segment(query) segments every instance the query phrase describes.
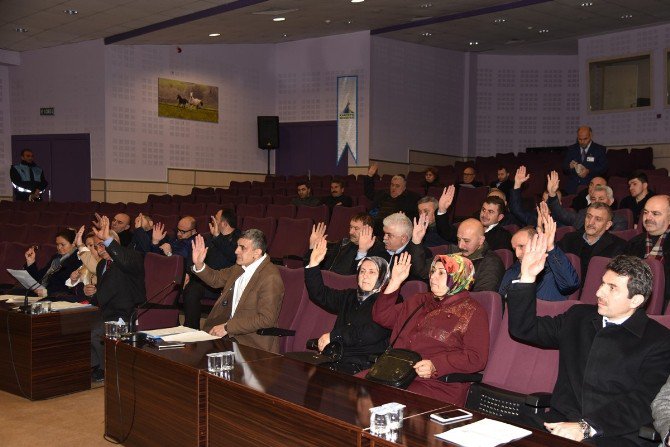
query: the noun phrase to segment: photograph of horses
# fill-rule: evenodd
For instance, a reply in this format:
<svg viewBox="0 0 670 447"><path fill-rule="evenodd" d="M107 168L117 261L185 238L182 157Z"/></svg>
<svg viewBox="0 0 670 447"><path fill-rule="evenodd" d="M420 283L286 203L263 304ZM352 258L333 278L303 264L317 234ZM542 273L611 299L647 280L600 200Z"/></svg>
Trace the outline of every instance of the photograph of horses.
<svg viewBox="0 0 670 447"><path fill-rule="evenodd" d="M158 116L199 121L218 123L218 87L170 79L158 78Z"/></svg>

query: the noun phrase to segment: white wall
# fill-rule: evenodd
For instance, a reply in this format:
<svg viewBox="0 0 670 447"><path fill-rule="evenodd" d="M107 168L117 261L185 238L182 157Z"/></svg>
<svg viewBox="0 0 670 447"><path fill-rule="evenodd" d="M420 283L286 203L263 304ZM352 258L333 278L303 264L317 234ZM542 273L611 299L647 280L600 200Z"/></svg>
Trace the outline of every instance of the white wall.
<svg viewBox="0 0 670 447"><path fill-rule="evenodd" d="M666 104L667 85L666 70L666 51L670 49L670 24L648 27L582 39L579 40L580 100L580 111L581 121L593 128L595 141L608 146L638 145L670 142L670 110ZM651 54L651 79L652 103L651 107L612 112L592 112L588 110L589 95L588 84L588 63L593 60L614 59L639 54Z"/></svg>
<svg viewBox="0 0 670 447"><path fill-rule="evenodd" d="M476 73L476 99L475 122L471 124L476 148L476 155L486 156L501 152L522 152L528 147L566 145L574 142L579 120L579 82L577 56L522 56L478 55Z"/></svg>
<svg viewBox="0 0 670 447"><path fill-rule="evenodd" d="M445 154L460 155L463 151L463 110L465 71L465 54L457 52L372 36L372 74L371 89L372 93L371 134L371 158L393 161L407 162L409 149Z"/></svg>

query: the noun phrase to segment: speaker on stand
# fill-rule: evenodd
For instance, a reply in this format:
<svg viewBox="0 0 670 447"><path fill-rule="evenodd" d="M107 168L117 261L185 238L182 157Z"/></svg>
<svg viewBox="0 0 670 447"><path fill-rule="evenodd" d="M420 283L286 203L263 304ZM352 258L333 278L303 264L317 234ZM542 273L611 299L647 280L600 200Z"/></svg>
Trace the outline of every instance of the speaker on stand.
<svg viewBox="0 0 670 447"><path fill-rule="evenodd" d="M267 174L270 175L270 151L279 147L279 121L278 116L257 116L258 142L258 146L260 149L267 150L268 163L267 168Z"/></svg>

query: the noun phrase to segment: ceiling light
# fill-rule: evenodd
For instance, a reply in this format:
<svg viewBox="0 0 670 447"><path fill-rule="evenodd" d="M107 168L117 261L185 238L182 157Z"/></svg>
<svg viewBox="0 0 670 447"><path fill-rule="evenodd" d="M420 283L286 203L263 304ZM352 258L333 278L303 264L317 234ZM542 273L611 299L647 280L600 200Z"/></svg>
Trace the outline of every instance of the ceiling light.
<svg viewBox="0 0 670 447"><path fill-rule="evenodd" d="M209 37L217 37L221 35L220 33L211 33L210 32Z"/></svg>
<svg viewBox="0 0 670 447"><path fill-rule="evenodd" d="M537 32L540 34L545 34L549 32L549 29L541 29Z"/></svg>
<svg viewBox="0 0 670 447"><path fill-rule="evenodd" d="M528 30L532 30L535 28L532 26L528 26L527 28Z"/></svg>
<svg viewBox="0 0 670 447"><path fill-rule="evenodd" d="M351 23L352 25L352 20L346 20L346 24L350 25Z"/></svg>
<svg viewBox="0 0 670 447"><path fill-rule="evenodd" d="M620 18L625 20L633 18L633 15L631 14L624 14L620 16Z"/></svg>
<svg viewBox="0 0 670 447"><path fill-rule="evenodd" d="M428 37L432 36L432 33L428 32L421 32L420 35L424 37Z"/></svg>
<svg viewBox="0 0 670 447"><path fill-rule="evenodd" d="M74 15L78 14L78 11L74 9L67 9L63 11L66 14L70 15Z"/></svg>
<svg viewBox="0 0 670 447"><path fill-rule="evenodd" d="M359 3L364 2L364 0L351 0L351 3Z"/></svg>
<svg viewBox="0 0 670 447"><path fill-rule="evenodd" d="M285 17L275 17L274 16L273 21L278 22L285 21Z"/></svg>
<svg viewBox="0 0 670 447"><path fill-rule="evenodd" d="M331 22L331 20L330 19L326 19L324 22L327 24L330 24Z"/></svg>
<svg viewBox="0 0 670 447"><path fill-rule="evenodd" d="M470 41L469 44L470 46L474 46L479 45L479 42L477 41Z"/></svg>
<svg viewBox="0 0 670 447"><path fill-rule="evenodd" d="M588 7L593 6L593 2L592 2L586 1L588 2L583 2L581 3L581 7Z"/></svg>
<svg viewBox="0 0 670 447"><path fill-rule="evenodd" d="M506 22L506 19L504 18L496 18L495 20L494 18L494 23L498 24Z"/></svg>
<svg viewBox="0 0 670 447"><path fill-rule="evenodd" d="M28 29L27 28L18 27L14 29L16 30L15 31L20 33L24 33L28 32Z"/></svg>
<svg viewBox="0 0 670 447"><path fill-rule="evenodd" d="M287 33L283 33L282 36L283 37L285 38L289 36L288 35Z"/></svg>
<svg viewBox="0 0 670 447"><path fill-rule="evenodd" d="M419 4L420 8L429 8L433 6L432 3L425 3L420 5Z"/></svg>

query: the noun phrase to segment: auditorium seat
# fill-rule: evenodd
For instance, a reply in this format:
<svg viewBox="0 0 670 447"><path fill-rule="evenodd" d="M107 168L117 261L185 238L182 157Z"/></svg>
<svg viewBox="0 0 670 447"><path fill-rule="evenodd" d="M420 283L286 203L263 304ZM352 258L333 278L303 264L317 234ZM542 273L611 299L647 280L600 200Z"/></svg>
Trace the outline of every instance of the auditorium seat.
<svg viewBox="0 0 670 447"><path fill-rule="evenodd" d="M638 228L634 228L625 230L613 231L610 232L611 234L620 238L626 241L628 241L642 232L641 227L642 226L638 225Z"/></svg>
<svg viewBox="0 0 670 447"><path fill-rule="evenodd" d="M651 296L646 304L646 313L649 315L659 315L663 313L664 298L665 284L666 280L664 272L663 263L657 259L651 258L646 258L645 261L650 267L653 275L653 284Z"/></svg>
<svg viewBox="0 0 670 447"><path fill-rule="evenodd" d="M27 237L31 243L40 245L45 244L54 244L57 232L64 226L60 225L34 225L29 227Z"/></svg>
<svg viewBox="0 0 670 447"><path fill-rule="evenodd" d="M246 203L250 205L254 205L259 204L268 205L272 203L272 197L269 195L259 195L257 196L251 195L247 197L247 201Z"/></svg>
<svg viewBox="0 0 670 447"><path fill-rule="evenodd" d="M6 223L2 223L0 226L0 241L16 242L21 243L28 243L28 231L29 225L24 224Z"/></svg>
<svg viewBox="0 0 670 447"><path fill-rule="evenodd" d="M276 219L272 217L263 217L245 216L241 226L241 230L244 231L252 228L261 230L264 234L266 238L268 248L273 242L276 230Z"/></svg>
<svg viewBox="0 0 670 447"><path fill-rule="evenodd" d="M327 205L320 205L315 207L305 206L298 206L297 208L296 219L301 219L308 218L312 220L314 224L322 222L327 225L329 221L329 211Z"/></svg>
<svg viewBox="0 0 670 447"><path fill-rule="evenodd" d="M424 281L416 280L411 280L403 283L400 289L399 294L405 301L409 299L415 295L420 293L424 293L428 291L428 285Z"/></svg>
<svg viewBox="0 0 670 447"><path fill-rule="evenodd" d="M205 214L206 204L204 203L192 203L184 202L179 205L179 216L200 216Z"/></svg>
<svg viewBox="0 0 670 447"><path fill-rule="evenodd" d="M611 258L599 256L594 256L590 259L586 275L580 296L580 301L587 304L597 304L597 300L596 293L602 282L602 277L606 270L606 265L610 262Z"/></svg>
<svg viewBox="0 0 670 447"><path fill-rule="evenodd" d="M177 215L179 212L179 204L175 203L156 202L152 204L151 215Z"/></svg>
<svg viewBox="0 0 670 447"><path fill-rule="evenodd" d="M282 329L293 330L292 324L297 321L296 316L301 303L304 299L308 299L304 278L304 271L302 268L298 269L293 269L283 266L277 266L284 285L284 296L281 308L276 325L277 328ZM280 353L287 352L287 346L292 344L292 336L280 338Z"/></svg>
<svg viewBox="0 0 670 447"><path fill-rule="evenodd" d="M283 217L294 218L296 213L296 207L291 204L280 204L274 203L267 206L265 216L268 217L272 217L276 219Z"/></svg>
<svg viewBox="0 0 670 447"><path fill-rule="evenodd" d="M12 223L19 225L30 225L38 223L39 217L39 211L15 211L13 214Z"/></svg>
<svg viewBox="0 0 670 447"><path fill-rule="evenodd" d="M275 194L273 197L273 204L280 205L290 205L292 202L293 196L291 196Z"/></svg>
<svg viewBox="0 0 670 447"><path fill-rule="evenodd" d="M95 217L93 213L80 213L70 212L66 214L63 223L67 226L78 230L83 224L86 229L85 234L90 230L91 223Z"/></svg>
<svg viewBox="0 0 670 447"><path fill-rule="evenodd" d="M573 253L564 253L570 262L577 273L581 285L582 278L581 277L581 258ZM581 293L581 287L568 296L567 300L578 300Z"/></svg>
<svg viewBox="0 0 670 447"><path fill-rule="evenodd" d="M64 225L67 214L66 212L43 211L39 211L39 218L36 224L43 225L60 225L60 226Z"/></svg>
<svg viewBox="0 0 670 447"><path fill-rule="evenodd" d="M477 301L487 312L489 331L489 359L491 358L493 349L499 333L503 315L502 298L498 293L490 291L483 291L479 292L470 292L471 297Z"/></svg>
<svg viewBox="0 0 670 447"><path fill-rule="evenodd" d="M309 247L309 238L313 225L311 219L293 219L282 217L279 218L274 240L268 251L273 260L283 259L285 266L289 259L298 260L302 266L302 260Z"/></svg>
<svg viewBox="0 0 670 447"><path fill-rule="evenodd" d="M449 245L441 245L439 246L429 247L429 248L434 258L434 256L448 254L450 251L451 246Z"/></svg>
<svg viewBox="0 0 670 447"><path fill-rule="evenodd" d="M471 217L480 210L483 202L488 194L488 187L480 187L476 188L460 187L454 200L453 211L454 221L461 221Z"/></svg>
<svg viewBox="0 0 670 447"><path fill-rule="evenodd" d="M617 209L613 211L615 216L620 216L624 218L627 223L627 228L625 229L633 229L633 214L631 210L629 209Z"/></svg>
<svg viewBox="0 0 670 447"><path fill-rule="evenodd" d="M125 213L125 209L126 207L125 203L119 202L115 203L101 202L98 207L98 213L102 216L108 216L111 222L116 214L121 213Z"/></svg>
<svg viewBox="0 0 670 447"><path fill-rule="evenodd" d="M10 241L2 241L0 244L0 249L3 253L0 253L0 260L2 263L2 267L0 270L0 284L15 284L18 282L5 269L24 269L25 261L25 253L29 247L29 244Z"/></svg>
<svg viewBox="0 0 670 447"><path fill-rule="evenodd" d="M336 242L349 237L349 225L352 217L357 214L365 212L364 207L360 206L351 207L335 206L333 209L332 215L326 232L328 241L331 242Z"/></svg>
<svg viewBox="0 0 670 447"><path fill-rule="evenodd" d="M555 242L558 242L562 239L565 234L576 231L575 230L575 228L571 226L562 226L564 227L559 227L556 229L555 238Z"/></svg>
<svg viewBox="0 0 670 447"><path fill-rule="evenodd" d="M147 302L137 307L138 330L148 330L175 326L179 324L178 319L179 312L176 306L177 300L181 291L184 275L184 258L180 256L163 256L153 253L147 253L144 260L145 278L145 285Z"/></svg>
<svg viewBox="0 0 670 447"><path fill-rule="evenodd" d="M498 257L502 260L506 270L510 268L514 262L514 256L512 252L508 249L497 249L493 251L498 255Z"/></svg>

